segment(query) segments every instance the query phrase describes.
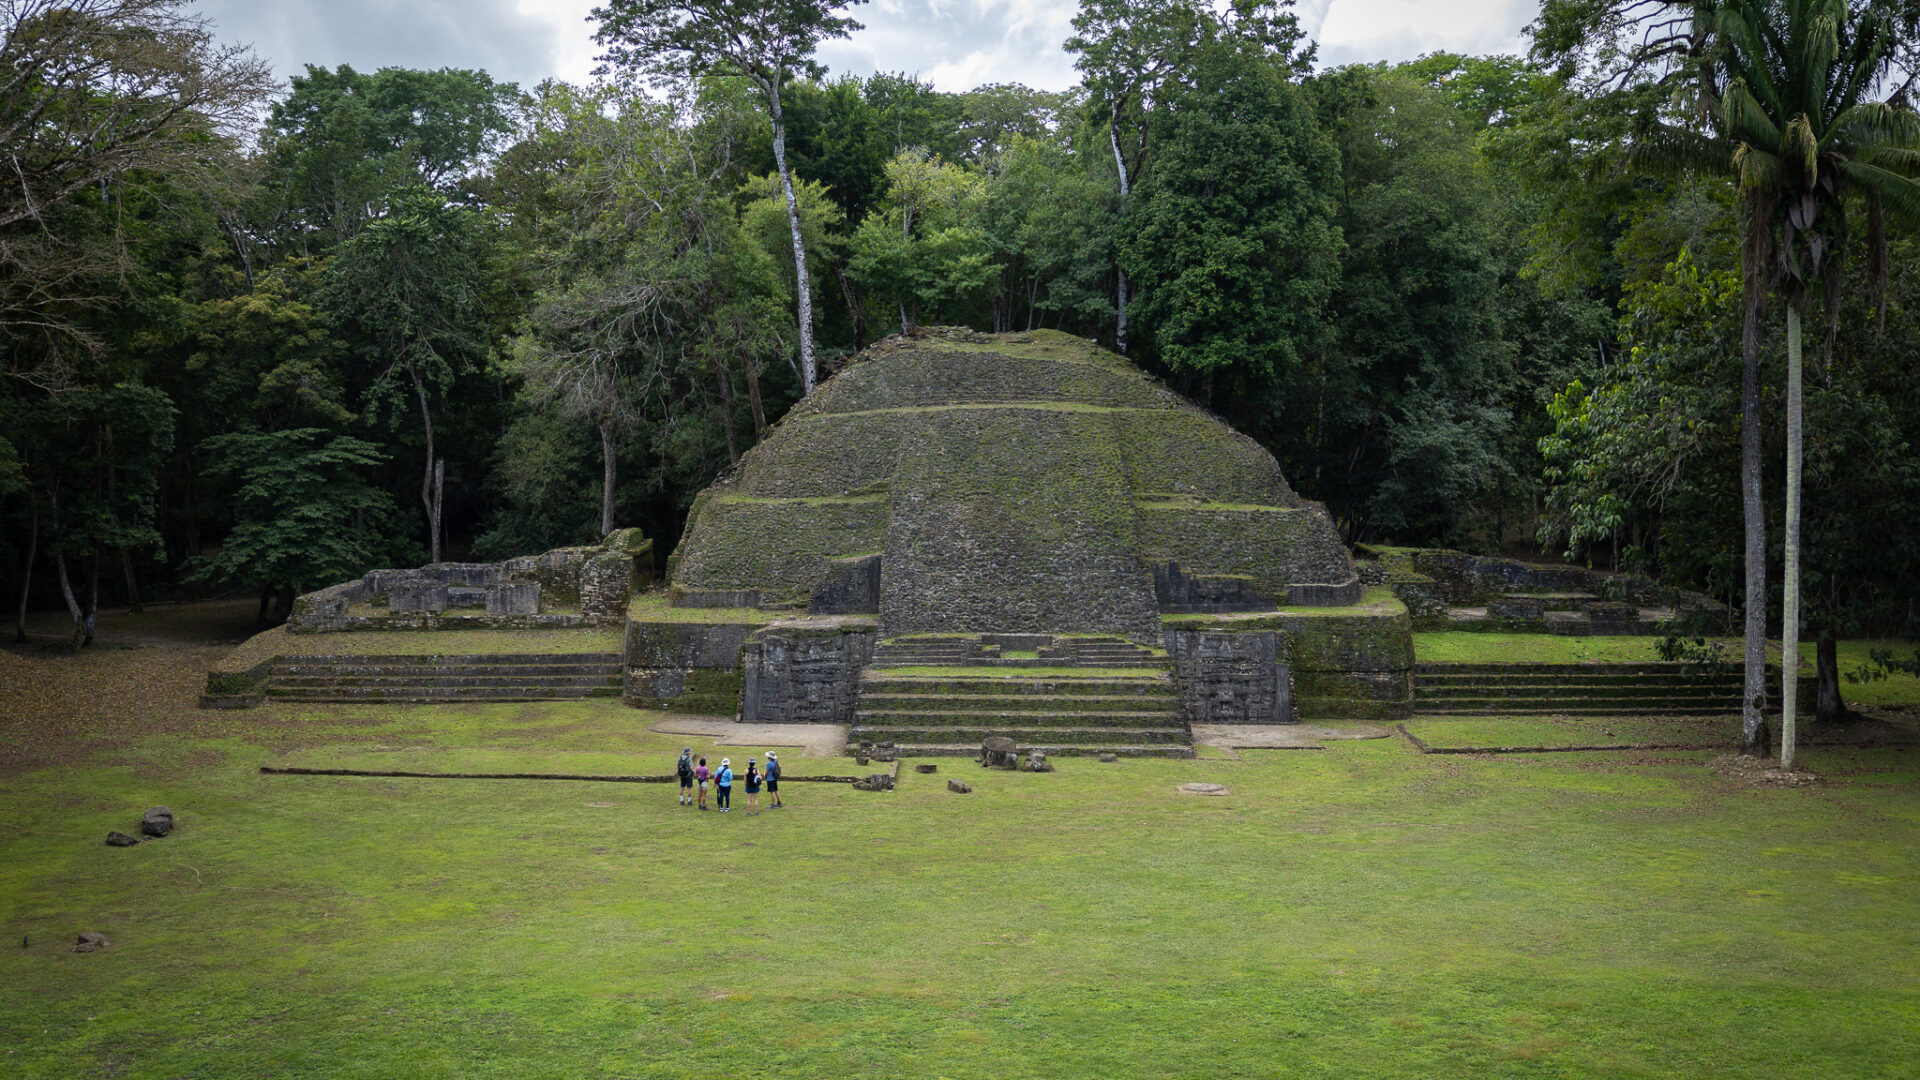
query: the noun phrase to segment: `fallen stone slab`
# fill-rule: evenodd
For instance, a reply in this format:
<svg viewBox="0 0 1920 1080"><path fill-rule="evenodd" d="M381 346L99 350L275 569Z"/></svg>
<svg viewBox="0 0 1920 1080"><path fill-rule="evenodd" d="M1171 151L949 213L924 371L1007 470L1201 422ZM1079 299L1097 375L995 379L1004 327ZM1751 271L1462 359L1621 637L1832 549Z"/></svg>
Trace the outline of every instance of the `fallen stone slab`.
<svg viewBox="0 0 1920 1080"><path fill-rule="evenodd" d="M116 831L109 831L105 840L106 846L123 847L129 847L137 845L141 842L141 838Z"/></svg>
<svg viewBox="0 0 1920 1080"><path fill-rule="evenodd" d="M1182 784L1179 790L1184 793L1195 795L1215 797L1231 795L1230 789L1223 785L1213 783L1197 782Z"/></svg>
<svg viewBox="0 0 1920 1080"><path fill-rule="evenodd" d="M972 793L973 787L968 783L955 779L951 779L947 781L947 789L951 792L962 794Z"/></svg>
<svg viewBox="0 0 1920 1080"><path fill-rule="evenodd" d="M105 949L110 947L112 943L105 935L95 932L84 932L79 935L72 951L76 953L88 953Z"/></svg>

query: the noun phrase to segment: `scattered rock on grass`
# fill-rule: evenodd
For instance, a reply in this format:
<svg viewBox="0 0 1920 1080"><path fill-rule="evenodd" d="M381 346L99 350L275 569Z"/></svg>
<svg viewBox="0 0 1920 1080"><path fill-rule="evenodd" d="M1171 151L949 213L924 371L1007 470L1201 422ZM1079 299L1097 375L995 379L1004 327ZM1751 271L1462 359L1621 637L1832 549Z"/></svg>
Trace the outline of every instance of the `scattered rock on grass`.
<svg viewBox="0 0 1920 1080"><path fill-rule="evenodd" d="M916 772L923 774L931 774L936 772L938 767L936 763L920 763L915 765Z"/></svg>
<svg viewBox="0 0 1920 1080"><path fill-rule="evenodd" d="M140 838L117 831L109 831L105 842L107 846L124 847L135 846L141 842Z"/></svg>
<svg viewBox="0 0 1920 1080"><path fill-rule="evenodd" d="M1818 783L1820 779L1815 773L1779 769L1776 760L1729 754L1714 758L1709 765L1716 773L1759 787L1802 787Z"/></svg>
<svg viewBox="0 0 1920 1080"><path fill-rule="evenodd" d="M145 835L153 837L163 837L169 834L175 825L172 811L166 806L157 806L148 810L142 817L141 832Z"/></svg>
<svg viewBox="0 0 1920 1080"><path fill-rule="evenodd" d="M852 786L857 790L868 791L889 791L894 789L894 777L886 772L878 774L872 774L862 779L856 780Z"/></svg>
<svg viewBox="0 0 1920 1080"><path fill-rule="evenodd" d="M1105 763L1112 763L1118 761L1118 755L1111 752L1104 752L1098 755L1098 761Z"/></svg>
<svg viewBox="0 0 1920 1080"><path fill-rule="evenodd" d="M1214 783L1196 782L1181 785L1180 790L1184 793L1205 796L1225 796L1232 793L1226 786Z"/></svg>
<svg viewBox="0 0 1920 1080"><path fill-rule="evenodd" d="M79 935L76 943L72 951L78 953L87 953L111 947L111 941L103 934L95 932L84 932Z"/></svg>
<svg viewBox="0 0 1920 1080"><path fill-rule="evenodd" d="M963 794L971 793L973 789L971 785L962 781L955 779L950 779L947 783L947 789L951 792Z"/></svg>
<svg viewBox="0 0 1920 1080"><path fill-rule="evenodd" d="M1016 745L1011 738L1000 736L988 736L983 741L980 763L988 767L1013 769L1018 767L1018 757Z"/></svg>
<svg viewBox="0 0 1920 1080"><path fill-rule="evenodd" d="M1025 765L1027 771L1038 773L1051 772L1056 770L1044 752L1036 750L1030 752Z"/></svg>

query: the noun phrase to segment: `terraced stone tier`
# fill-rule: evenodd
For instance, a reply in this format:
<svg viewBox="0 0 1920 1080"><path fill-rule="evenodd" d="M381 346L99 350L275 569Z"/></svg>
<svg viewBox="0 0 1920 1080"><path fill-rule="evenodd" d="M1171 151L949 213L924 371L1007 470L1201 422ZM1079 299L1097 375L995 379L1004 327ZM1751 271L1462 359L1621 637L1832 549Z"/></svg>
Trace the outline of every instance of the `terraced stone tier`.
<svg viewBox="0 0 1920 1080"><path fill-rule="evenodd" d="M1718 716L1740 712L1743 687L1741 672L1703 672L1678 663L1626 663L1610 664L1422 664L1415 668L1415 709L1426 715ZM1769 671L1769 686L1777 685L1778 671Z"/></svg>
<svg viewBox="0 0 1920 1080"><path fill-rule="evenodd" d="M456 656L356 655L278 658L269 665L265 693L270 699L301 702L404 703L558 700L619 696L622 665L618 654L507 654Z"/></svg>
<svg viewBox="0 0 1920 1080"><path fill-rule="evenodd" d="M886 742L911 755L972 755L989 735L1010 737L1022 748L1067 755L1112 752L1192 757L1191 735L1166 658L1117 638L1081 640L1055 636L1038 646L1039 659L1004 658L998 645L979 638L899 639L882 643L861 682L851 742ZM924 660L942 654L957 658L948 664L928 665Z"/></svg>

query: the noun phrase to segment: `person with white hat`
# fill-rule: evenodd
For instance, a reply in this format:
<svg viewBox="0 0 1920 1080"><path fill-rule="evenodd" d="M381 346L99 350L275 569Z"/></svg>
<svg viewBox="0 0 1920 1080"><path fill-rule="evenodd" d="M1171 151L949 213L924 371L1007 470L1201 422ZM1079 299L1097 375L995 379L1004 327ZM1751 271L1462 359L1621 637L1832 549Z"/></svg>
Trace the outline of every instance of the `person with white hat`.
<svg viewBox="0 0 1920 1080"><path fill-rule="evenodd" d="M768 809L780 808L784 805L780 798L778 783L781 771L781 767L775 751L770 750L766 752L767 763L764 771L765 785L769 799Z"/></svg>
<svg viewBox="0 0 1920 1080"><path fill-rule="evenodd" d="M723 757L719 770L715 777L715 782L717 799L716 804L720 813L730 812L730 798L733 775L730 765L730 759Z"/></svg>

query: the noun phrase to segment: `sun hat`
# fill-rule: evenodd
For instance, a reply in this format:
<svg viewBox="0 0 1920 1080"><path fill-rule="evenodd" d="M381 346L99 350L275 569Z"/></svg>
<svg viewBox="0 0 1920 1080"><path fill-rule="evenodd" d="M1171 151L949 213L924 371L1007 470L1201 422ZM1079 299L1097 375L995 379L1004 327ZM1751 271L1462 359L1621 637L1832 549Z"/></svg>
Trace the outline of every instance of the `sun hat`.
<svg viewBox="0 0 1920 1080"><path fill-rule="evenodd" d="M723 758L721 762L722 766L730 766L730 758Z"/></svg>
<svg viewBox="0 0 1920 1080"><path fill-rule="evenodd" d="M772 758L776 758L777 756L775 752L771 750L766 752L766 756L771 759Z"/></svg>

